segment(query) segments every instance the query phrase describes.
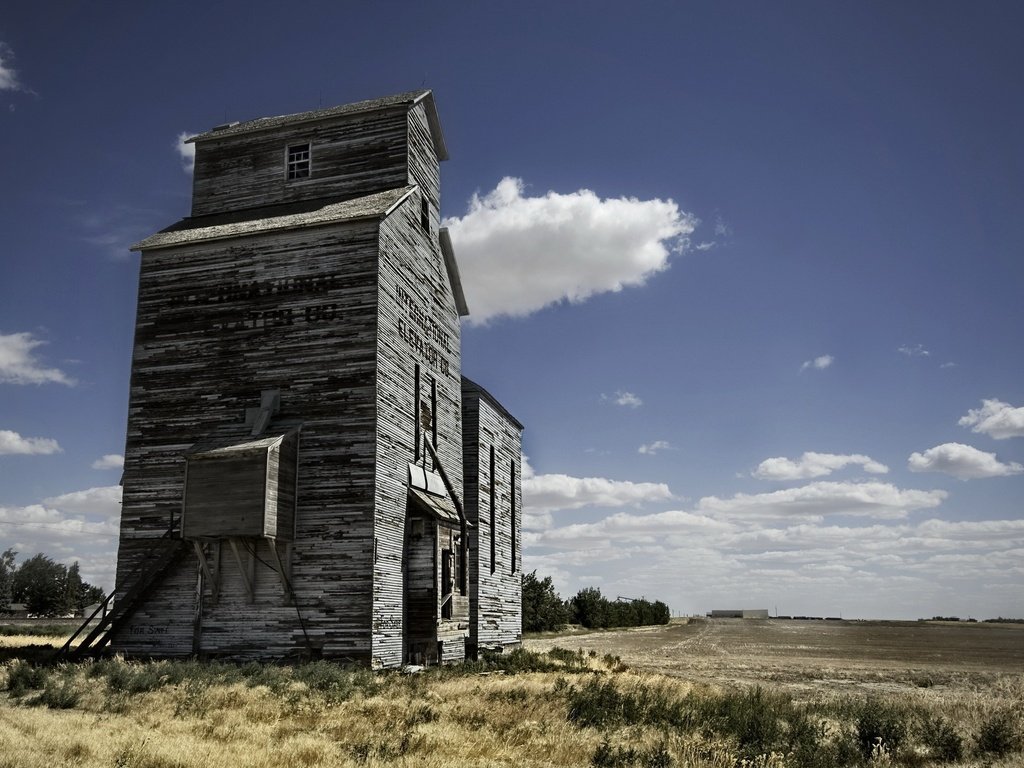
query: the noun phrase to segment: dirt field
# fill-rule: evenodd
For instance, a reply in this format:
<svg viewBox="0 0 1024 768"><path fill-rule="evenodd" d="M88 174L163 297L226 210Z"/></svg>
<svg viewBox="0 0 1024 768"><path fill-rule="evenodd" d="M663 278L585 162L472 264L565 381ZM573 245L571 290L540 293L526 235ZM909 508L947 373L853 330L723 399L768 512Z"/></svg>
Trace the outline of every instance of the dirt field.
<svg viewBox="0 0 1024 768"><path fill-rule="evenodd" d="M888 692L916 689L991 685L998 677L1024 675L1024 624L719 619L675 620L667 626L535 638L525 641L526 648L542 652L557 646L619 656L629 667L718 684L779 684L791 691L823 692L828 690Z"/></svg>

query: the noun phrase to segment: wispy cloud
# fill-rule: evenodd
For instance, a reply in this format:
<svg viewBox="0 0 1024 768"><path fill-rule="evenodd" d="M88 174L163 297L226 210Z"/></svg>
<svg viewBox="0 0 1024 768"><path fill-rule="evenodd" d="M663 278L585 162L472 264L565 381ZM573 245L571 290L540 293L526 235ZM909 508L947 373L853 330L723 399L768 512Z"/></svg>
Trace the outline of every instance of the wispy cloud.
<svg viewBox="0 0 1024 768"><path fill-rule="evenodd" d="M915 510L936 507L947 497L946 492L941 490L924 491L913 489L902 489L892 484L875 481L863 482L844 482L818 481L801 486L767 493L753 494L738 493L728 498L710 496L699 499L698 510L707 513L713 513L731 518L758 518L779 519L802 518L817 520L836 515L871 517L881 519L897 519L906 517L908 513Z"/></svg>
<svg viewBox="0 0 1024 768"><path fill-rule="evenodd" d="M752 474L755 478L768 480L787 481L812 478L830 475L832 472L851 465L861 466L864 471L875 474L883 474L889 471L888 467L863 454L841 455L827 453L805 452L799 459L793 460L783 457L772 457L761 462Z"/></svg>
<svg viewBox="0 0 1024 768"><path fill-rule="evenodd" d="M0 383L29 384L59 383L69 386L74 386L76 382L59 369L47 367L36 358L34 350L47 343L27 332L4 334L0 333Z"/></svg>
<svg viewBox="0 0 1024 768"><path fill-rule="evenodd" d="M17 71L13 67L14 54L10 47L5 43L0 40L0 91L20 91L25 88L20 81Z"/></svg>
<svg viewBox="0 0 1024 768"><path fill-rule="evenodd" d="M972 428L972 432L985 434L999 440L1014 437L1024 437L1024 407L1016 407L996 399L983 399L981 409L970 409L967 414L959 419L958 425Z"/></svg>
<svg viewBox="0 0 1024 768"><path fill-rule="evenodd" d="M897 349L898 352L909 357L925 357L930 355L929 350L925 349L922 344L919 343L913 346L904 344Z"/></svg>
<svg viewBox="0 0 1024 768"><path fill-rule="evenodd" d="M191 175L194 169L195 157L195 144L185 142L196 133L185 131L178 134L175 144L175 148L182 162L183 170Z"/></svg>
<svg viewBox="0 0 1024 768"><path fill-rule="evenodd" d="M920 453L915 451L908 459L908 468L914 472L941 472L963 480L996 477L1019 474L1024 472L1024 466L1014 462L1004 463L999 461L994 453L985 452L968 445L953 442L939 445Z"/></svg>
<svg viewBox="0 0 1024 768"><path fill-rule="evenodd" d="M803 362L800 368L801 372L808 369L819 370L825 369L831 366L834 361L834 356L826 354Z"/></svg>
<svg viewBox="0 0 1024 768"><path fill-rule="evenodd" d="M446 219L458 257L467 295L472 296L470 322L480 324L499 316L525 316L561 301L577 303L599 294L642 285L653 275L668 268L671 253L685 249L684 238L695 230L698 219L682 211L671 199L601 198L585 188L572 193L549 192L543 196L527 197L522 179L505 177L487 195L474 195L464 216Z"/></svg>
<svg viewBox="0 0 1024 768"><path fill-rule="evenodd" d="M106 454L92 463L92 468L98 470L119 469L123 468L124 458L121 454Z"/></svg>
<svg viewBox="0 0 1024 768"><path fill-rule="evenodd" d="M601 397L602 402L609 402L624 407L635 408L639 407L643 404L643 400L636 395L630 392L621 390L616 392L612 395L602 394Z"/></svg>
<svg viewBox="0 0 1024 768"><path fill-rule="evenodd" d="M48 455L58 453L62 451L57 441L49 438L23 437L18 433L8 430L0 430L0 455Z"/></svg>
<svg viewBox="0 0 1024 768"><path fill-rule="evenodd" d="M122 260L131 257L130 246L137 242L154 231L156 221L160 215L159 211L127 204L120 203L105 206L97 212L78 214L76 218L83 231L82 240L98 248L112 258Z"/></svg>
<svg viewBox="0 0 1024 768"><path fill-rule="evenodd" d="M658 440L648 444L642 444L638 449L638 453L646 455L656 455L658 452L666 450L673 450L673 446L667 441L662 440Z"/></svg>

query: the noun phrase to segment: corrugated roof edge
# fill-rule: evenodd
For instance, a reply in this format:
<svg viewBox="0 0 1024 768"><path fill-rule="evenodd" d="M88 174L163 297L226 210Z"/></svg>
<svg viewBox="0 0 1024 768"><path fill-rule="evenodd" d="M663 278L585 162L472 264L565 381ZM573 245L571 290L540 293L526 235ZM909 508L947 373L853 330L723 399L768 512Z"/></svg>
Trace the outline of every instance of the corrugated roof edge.
<svg viewBox="0 0 1024 768"><path fill-rule="evenodd" d="M428 89L407 92L359 102L287 115L259 118L247 121L228 124L224 127L207 131L186 139L187 143L232 137L241 134L273 129L286 125L323 120L338 116L368 112L404 105L413 106L424 101L428 120L438 159L443 162L449 158L432 91Z"/></svg>
<svg viewBox="0 0 1024 768"><path fill-rule="evenodd" d="M273 217L241 221L234 223L159 232L131 246L132 251L149 250L244 236L256 233L291 229L299 227L327 225L345 221L353 221L361 219L379 219L387 216L417 189L416 184L342 202L329 204L312 211Z"/></svg>
<svg viewBox="0 0 1024 768"><path fill-rule="evenodd" d="M448 228L442 227L439 231L439 241L442 252L447 273L459 316L464 317L470 314L464 293L460 275L449 233Z"/></svg>
<svg viewBox="0 0 1024 768"><path fill-rule="evenodd" d="M461 378L461 388L463 392L470 390L476 393L502 414L521 431L525 429L522 423L517 419L487 390L464 375Z"/></svg>

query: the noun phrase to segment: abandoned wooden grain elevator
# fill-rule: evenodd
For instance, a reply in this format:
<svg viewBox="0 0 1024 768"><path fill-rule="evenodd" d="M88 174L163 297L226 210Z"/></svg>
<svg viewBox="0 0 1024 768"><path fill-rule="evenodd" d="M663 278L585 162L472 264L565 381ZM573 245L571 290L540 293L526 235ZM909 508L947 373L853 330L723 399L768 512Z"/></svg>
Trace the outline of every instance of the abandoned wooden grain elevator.
<svg viewBox="0 0 1024 768"><path fill-rule="evenodd" d="M450 661L519 644L521 637L521 425L483 388L461 376L459 318L468 312L448 231L439 225L440 165L447 153L431 91L421 91L311 112L223 125L196 137L192 215L138 244L141 266L131 383L115 603L106 640L115 651L132 655L279 658L308 655L351 660L379 667Z"/></svg>

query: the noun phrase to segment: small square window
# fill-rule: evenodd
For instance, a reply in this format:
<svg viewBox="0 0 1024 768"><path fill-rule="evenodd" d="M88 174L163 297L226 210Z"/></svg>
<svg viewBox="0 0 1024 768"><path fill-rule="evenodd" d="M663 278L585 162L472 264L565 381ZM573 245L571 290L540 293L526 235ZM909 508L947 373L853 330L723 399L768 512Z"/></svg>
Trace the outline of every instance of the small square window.
<svg viewBox="0 0 1024 768"><path fill-rule="evenodd" d="M294 145L287 147L286 162L286 177L288 180L308 178L311 174L311 148L309 143Z"/></svg>

